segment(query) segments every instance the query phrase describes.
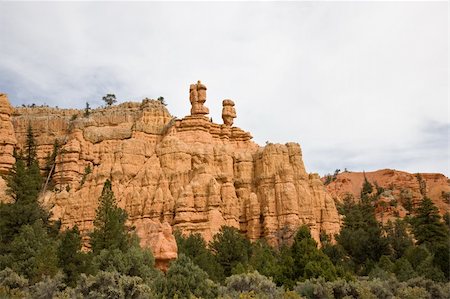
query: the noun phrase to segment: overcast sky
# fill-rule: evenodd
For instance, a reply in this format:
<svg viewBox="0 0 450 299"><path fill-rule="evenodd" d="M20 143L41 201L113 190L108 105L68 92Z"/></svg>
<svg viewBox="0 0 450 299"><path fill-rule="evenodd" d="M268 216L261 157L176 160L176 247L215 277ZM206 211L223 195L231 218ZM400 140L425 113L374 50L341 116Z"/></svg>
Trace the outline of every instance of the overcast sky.
<svg viewBox="0 0 450 299"><path fill-rule="evenodd" d="M256 142L262 146L266 141L281 143L293 141L301 144L307 171L323 174L338 168L356 171L391 168L413 172L440 172L449 175L448 30L448 3L360 2L211 3L1 3L0 7L0 92L7 92L13 105L36 103L54 106L83 108L87 100L93 107L101 105L101 97L107 93L115 93L120 102L163 96L171 113L179 118L189 114L190 105L188 97L189 84L201 80L208 88L206 104L214 121L221 123L221 103L224 98L235 100L237 113L236 125L252 133Z"/></svg>

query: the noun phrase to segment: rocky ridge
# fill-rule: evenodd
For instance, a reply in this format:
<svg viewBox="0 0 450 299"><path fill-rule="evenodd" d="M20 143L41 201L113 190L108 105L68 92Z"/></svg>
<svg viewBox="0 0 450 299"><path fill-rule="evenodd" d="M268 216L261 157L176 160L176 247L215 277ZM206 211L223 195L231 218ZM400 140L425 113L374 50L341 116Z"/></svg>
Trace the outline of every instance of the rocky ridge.
<svg viewBox="0 0 450 299"><path fill-rule="evenodd" d="M159 266L164 268L168 261L176 257L176 244L172 233L172 229L180 229L183 233L200 232L208 242L223 224L236 227L252 241L265 237L273 245L290 240L299 224L309 224L314 238L318 240L321 230L333 235L339 231L340 221L333 199L326 191L318 175L306 173L300 147L297 143L271 144L261 147L254 143L250 134L232 125L236 116L235 103L228 99L223 101L223 124L215 124L206 116L210 111L204 106L206 99L206 86L199 82L190 86L191 115L178 119L172 117L164 105L160 101L146 99L139 103L129 102L110 107L92 110L88 116L84 116L82 110L46 108L17 108L12 111L5 95L0 103L0 111L2 130L0 164L4 173L14 162L11 154L16 141L19 148L23 147L27 128L31 123L38 145L37 150L42 167L52 150L56 139L61 146L57 153L56 164L50 175L55 187L46 189L41 198L42 202L50 208L55 218L60 218L64 227L78 226L83 234L91 230L99 196L106 178L111 180L118 204L128 212L130 225L134 226L143 246L151 247Z"/></svg>
<svg viewBox="0 0 450 299"><path fill-rule="evenodd" d="M448 178L442 174L434 173L419 173L413 174L401 171L389 169L385 169L371 172L343 172L336 175L326 187L327 190L337 202L341 202L344 198L349 196L355 200L360 200L360 193L365 177L374 187L374 193L376 185L384 189L379 199L375 204L376 208L377 218L383 222L394 219L398 217L403 218L417 207L424 195L430 198L438 208L442 215L450 211L450 183Z"/></svg>

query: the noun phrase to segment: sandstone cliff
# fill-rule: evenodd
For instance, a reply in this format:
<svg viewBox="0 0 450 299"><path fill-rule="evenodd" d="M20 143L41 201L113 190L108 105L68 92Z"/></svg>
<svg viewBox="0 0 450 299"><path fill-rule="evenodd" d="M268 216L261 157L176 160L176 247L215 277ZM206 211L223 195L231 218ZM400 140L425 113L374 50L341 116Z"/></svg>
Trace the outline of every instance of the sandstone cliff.
<svg viewBox="0 0 450 299"><path fill-rule="evenodd" d="M360 192L365 178L374 185L376 184L385 189L376 205L376 210L378 219L385 222L396 217L403 217L409 214L409 205L414 209L418 205L424 194L430 198L439 209L442 215L450 210L450 187L449 180L445 175L434 173L430 173L412 174L400 171L388 169L385 169L372 172L343 172L338 174L333 181L326 186L327 191L331 194L336 201L340 201L348 195L351 195L354 199L359 200L360 196Z"/></svg>
<svg viewBox="0 0 450 299"><path fill-rule="evenodd" d="M251 141L251 134L232 126L236 113L233 101L225 99L223 113L224 124L215 124L206 116L210 111L204 106L206 99L206 87L199 82L190 86L191 115L181 119L174 119L160 101L144 99L141 104L129 102L110 107L92 110L89 116L84 116L83 111L70 109L38 108L15 108L10 119L9 103L3 97L0 113L5 138L1 140L6 148L1 151L5 170L13 163L11 152L15 143L13 127L18 148L23 147L28 124L32 125L38 146L38 156L42 166L52 149L56 139L61 146L56 157L56 164L51 176L55 186L47 189L41 199L50 208L55 218L61 218L64 227L70 227L76 224L84 234L92 229L98 199L104 182L107 178L111 179L118 204L128 212L130 224L134 226L144 245L152 248L159 264L176 257L176 244L171 233L171 229L180 229L183 233L200 232L209 241L222 225L237 226L251 241L264 237L274 244L289 239L300 224L309 224L313 236L318 240L321 229L332 235L340 230L340 221L333 199L326 191L318 175L306 173L300 146L294 143L280 144L271 144L261 147Z"/></svg>

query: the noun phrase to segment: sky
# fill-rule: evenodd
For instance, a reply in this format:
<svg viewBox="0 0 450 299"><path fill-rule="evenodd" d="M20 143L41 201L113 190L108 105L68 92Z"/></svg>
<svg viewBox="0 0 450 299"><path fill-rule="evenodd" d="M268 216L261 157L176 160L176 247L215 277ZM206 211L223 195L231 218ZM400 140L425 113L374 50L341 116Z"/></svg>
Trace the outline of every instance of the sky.
<svg viewBox="0 0 450 299"><path fill-rule="evenodd" d="M448 11L447 2L164 2L63 3L59 2L31 3L0 2L0 92L7 93L13 106L33 103L53 106L83 108L87 100L93 108L100 105L105 94L114 93L120 102L135 101L163 96L171 113L180 118L190 113L189 85L200 79L208 88L206 104L214 121L221 123L221 104L223 99L234 99L237 115L235 125L251 133L258 144L296 142L301 145L307 171L325 174L335 170L366 171L388 168L413 172L440 172L449 176L449 140Z"/></svg>

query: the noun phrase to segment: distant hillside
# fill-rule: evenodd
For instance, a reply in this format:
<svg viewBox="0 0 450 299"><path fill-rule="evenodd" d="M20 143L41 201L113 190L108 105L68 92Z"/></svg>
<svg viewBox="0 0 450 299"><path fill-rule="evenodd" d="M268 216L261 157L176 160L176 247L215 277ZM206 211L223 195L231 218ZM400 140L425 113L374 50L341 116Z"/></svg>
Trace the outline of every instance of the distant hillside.
<svg viewBox="0 0 450 299"><path fill-rule="evenodd" d="M377 217L384 222L394 217L404 217L414 209L423 197L425 195L429 197L439 209L440 213L444 214L449 211L450 205L450 187L449 180L445 175L436 173L419 173L413 174L401 171L388 169L385 169L372 172L344 172L322 178L327 190L337 202L341 201L347 196L351 196L356 200L360 200L360 193L365 177L374 187L373 192L377 192L376 186L380 187L381 194L376 204Z"/></svg>

